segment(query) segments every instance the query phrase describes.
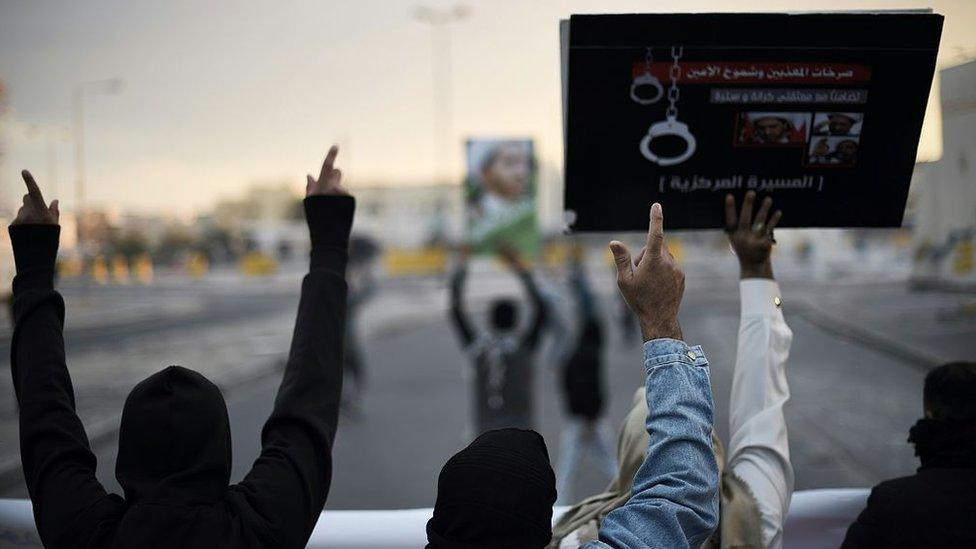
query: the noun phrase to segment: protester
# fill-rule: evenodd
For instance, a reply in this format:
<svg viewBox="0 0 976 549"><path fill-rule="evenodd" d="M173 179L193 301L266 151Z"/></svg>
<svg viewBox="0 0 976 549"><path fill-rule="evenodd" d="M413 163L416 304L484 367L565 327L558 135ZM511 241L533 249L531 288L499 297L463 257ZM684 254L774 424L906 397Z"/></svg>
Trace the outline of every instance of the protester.
<svg viewBox="0 0 976 549"><path fill-rule="evenodd" d="M691 347L684 343L677 315L684 288L684 275L665 246L661 205L655 203L650 210L650 230L635 265L628 249L617 240L610 243L617 267L618 287L637 317L644 340L645 398L648 410L644 427L649 436L643 465L636 471L631 498L602 521L598 539L585 547L697 547L710 536L718 521L718 470L709 439L712 428L712 403L707 360L699 346ZM536 432L511 429L487 431L448 461L439 476L437 498L431 520L427 524L428 548L542 548L551 541L552 505L556 498L555 481L544 440Z"/></svg>
<svg viewBox="0 0 976 549"><path fill-rule="evenodd" d="M929 372L924 380L923 399L924 416L910 429L908 441L913 444L921 465L916 474L883 482L872 489L866 507L848 529L842 548L882 548L976 547L976 528L972 525L976 514L976 362L956 362L943 365Z"/></svg>
<svg viewBox="0 0 976 549"><path fill-rule="evenodd" d="M720 440L712 433L712 442L721 474L721 517L718 529L703 547L782 547L783 528L793 488L793 479L783 407L790 395L785 372L792 336L780 309L779 288L773 276L771 256L773 230L783 214L778 211L769 216L773 201L769 197L763 201L753 221L755 193L749 191L743 201L741 213L737 215L733 196L726 196L726 224L730 243L740 263L740 320L737 355L730 401L730 449L726 464ZM605 492L585 499L564 513L556 525L550 548L574 548L594 538L608 514L624 504L630 496L634 474L649 440L642 419L649 411L644 398L635 398L634 404L621 429L618 441L619 472Z"/></svg>
<svg viewBox="0 0 976 549"><path fill-rule="evenodd" d="M346 416L358 416L362 409L362 400L368 378L365 352L362 347L362 342L360 313L368 301L373 298L376 291L376 285L371 272L372 264L371 260L375 252L375 245L367 239L354 237L350 239L346 279L347 283L347 312L344 343L344 381L340 410Z"/></svg>
<svg viewBox="0 0 976 549"><path fill-rule="evenodd" d="M603 410L602 356L603 348L603 323L596 311L595 298L587 280L583 263L583 248L574 248L572 283L576 298L579 323L576 346L563 364L562 377L565 406L570 417L562 432L557 482L558 504L563 505L570 503L572 495L572 480L578 475L581 459L588 455L608 478L612 478L617 471L617 462L612 450L609 434L600 421Z"/></svg>
<svg viewBox="0 0 976 549"><path fill-rule="evenodd" d="M219 388L194 370L172 365L134 386L122 411L116 474L125 496L107 494L95 476L96 460L76 411L71 381L66 365L63 331L65 304L52 285L60 231L57 200L47 205L29 172L22 172L29 191L10 229L17 271L13 286L16 323L11 346L11 369L20 411L21 458L37 529L45 547L138 547L143 548L304 547L325 503L331 476L331 448L336 429L342 379L342 340L346 293L344 277L347 243L355 205L333 164L338 149L331 148L317 180L309 176L304 204L312 245L309 273L305 276L289 358L271 416L262 429L262 452L242 482L228 487L231 465L230 428L225 404Z"/></svg>
<svg viewBox="0 0 976 549"><path fill-rule="evenodd" d="M572 331L563 314L564 300L559 289L558 274L551 270L544 276L540 276L537 282L537 287L546 308L546 317L541 338L546 342L542 347L543 363L552 369L558 368L566 358L567 354L566 342L572 335Z"/></svg>
<svg viewBox="0 0 976 549"><path fill-rule="evenodd" d="M532 304L532 312L527 328L520 334L517 329L519 308L514 300L505 298L496 299L490 306L490 332L478 332L468 317L463 304L464 285L467 277L467 252L462 250L458 267L452 277L451 288L451 317L465 353L469 355L474 365L473 403L474 407L473 430L476 435L488 430L509 427L532 428L534 424L532 393L534 385L534 357L547 316L545 303L528 269L512 249L503 247L500 255L521 280Z"/></svg>

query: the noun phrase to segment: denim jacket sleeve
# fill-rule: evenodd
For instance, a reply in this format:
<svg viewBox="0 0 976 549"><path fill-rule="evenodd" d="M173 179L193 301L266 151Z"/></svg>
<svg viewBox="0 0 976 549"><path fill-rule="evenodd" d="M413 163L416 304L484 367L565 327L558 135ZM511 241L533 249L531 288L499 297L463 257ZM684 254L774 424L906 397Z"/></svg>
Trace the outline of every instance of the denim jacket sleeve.
<svg viewBox="0 0 976 549"><path fill-rule="evenodd" d="M635 477L632 493L627 503L609 514L602 522L598 541L587 543L584 548L699 547L711 534L718 524L719 516L718 490L719 474L711 443L711 433L713 426L713 407L707 361L700 346L690 347L682 341L670 339L656 339L644 343L644 367L646 375L646 397L649 411L646 426L650 439L645 459Z"/></svg>

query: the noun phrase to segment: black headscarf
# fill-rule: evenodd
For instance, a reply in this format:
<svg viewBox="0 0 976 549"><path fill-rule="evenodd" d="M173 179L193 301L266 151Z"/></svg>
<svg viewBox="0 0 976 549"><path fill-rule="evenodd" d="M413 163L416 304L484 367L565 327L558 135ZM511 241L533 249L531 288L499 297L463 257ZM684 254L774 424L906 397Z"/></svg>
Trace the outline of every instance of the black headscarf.
<svg viewBox="0 0 976 549"><path fill-rule="evenodd" d="M119 436L119 450L116 467L116 477L125 492L125 500L130 504L151 502L185 504L204 504L219 501L227 489L230 477L232 453L229 423L225 402L219 388L199 373L179 366L171 366L143 380L132 389L124 405Z"/></svg>
<svg viewBox="0 0 976 549"><path fill-rule="evenodd" d="M976 468L976 420L931 419L923 417L910 430L908 441L915 445L915 452L921 462L921 469L938 468Z"/></svg>
<svg viewBox="0 0 976 549"><path fill-rule="evenodd" d="M485 432L446 462L439 476L437 498L431 520L427 523L428 549L503 548L542 548L551 541L552 507L556 499L555 478L543 436L534 431L510 428Z"/></svg>

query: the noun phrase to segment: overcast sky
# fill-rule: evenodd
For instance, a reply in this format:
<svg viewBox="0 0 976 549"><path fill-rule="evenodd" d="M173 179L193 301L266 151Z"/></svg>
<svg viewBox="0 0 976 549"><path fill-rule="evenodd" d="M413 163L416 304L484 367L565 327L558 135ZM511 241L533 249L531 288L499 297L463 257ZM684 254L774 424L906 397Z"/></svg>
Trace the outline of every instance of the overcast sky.
<svg viewBox="0 0 976 549"><path fill-rule="evenodd" d="M70 136L72 91L79 82L118 77L125 82L119 95L90 95L85 100L89 201L113 208L188 213L205 209L217 198L236 196L253 183L283 181L298 187L318 163L330 142L344 146L339 160L352 185L372 183L406 184L431 181L435 170L430 29L412 17L417 1L384 0L310 1L168 0L161 2L0 0L0 78L8 88L9 110L0 126L0 201L19 198L19 169L29 166L45 187L52 188L48 141L55 141L58 192L68 209L73 205L74 156ZM463 135L525 135L535 138L542 161L557 166L561 161L561 118L557 21L575 12L766 11L927 7L919 2L738 0L734 1L467 1L472 13L453 28L453 50L456 153L450 168L460 174ZM929 6L946 16L939 66L958 64L960 50L976 50L976 1L928 1ZM919 157L936 158L940 153L937 103L931 100ZM448 7L456 2L426 0L427 6Z"/></svg>

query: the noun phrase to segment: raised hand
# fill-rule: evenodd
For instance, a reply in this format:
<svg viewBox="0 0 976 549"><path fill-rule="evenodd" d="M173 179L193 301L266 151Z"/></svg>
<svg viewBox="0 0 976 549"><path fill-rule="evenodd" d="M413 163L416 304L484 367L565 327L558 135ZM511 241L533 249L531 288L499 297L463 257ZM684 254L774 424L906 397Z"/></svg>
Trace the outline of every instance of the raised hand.
<svg viewBox="0 0 976 549"><path fill-rule="evenodd" d="M725 204L726 229L733 250L739 260L741 278L774 278L770 256L773 244L773 230L782 217L782 212L777 210L769 217L773 202L771 197L766 197L762 202L754 220L752 216L756 193L749 190L743 201L741 211L737 216L734 196L730 194L726 195Z"/></svg>
<svg viewBox="0 0 976 549"><path fill-rule="evenodd" d="M663 226L663 212L660 203L654 203L650 210L650 223L645 245L638 255L636 264L625 244L615 240L610 242L610 248L616 265L618 286L628 306L637 315L644 341L661 338L683 339L677 316L685 284L684 274L665 245Z"/></svg>
<svg viewBox="0 0 976 549"><path fill-rule="evenodd" d="M22 174L28 192L23 197L23 203L11 225L30 224L59 225L59 206L57 198L47 205L37 184L29 171L23 169Z"/></svg>
<svg viewBox="0 0 976 549"><path fill-rule="evenodd" d="M307 175L306 197L317 195L350 195L348 191L341 183L342 172L338 168L334 168L335 159L338 153L338 145L333 145L329 150L321 168L320 174L318 179L313 178L311 174Z"/></svg>

